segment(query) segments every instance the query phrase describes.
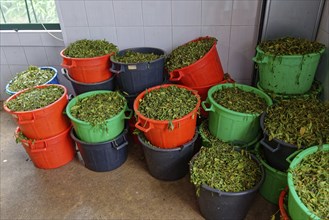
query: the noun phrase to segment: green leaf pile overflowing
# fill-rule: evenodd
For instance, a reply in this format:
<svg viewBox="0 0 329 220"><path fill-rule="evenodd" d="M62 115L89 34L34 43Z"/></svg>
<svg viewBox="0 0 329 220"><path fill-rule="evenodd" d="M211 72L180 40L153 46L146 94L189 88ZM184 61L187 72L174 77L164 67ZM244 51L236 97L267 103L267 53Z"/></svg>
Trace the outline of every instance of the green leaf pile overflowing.
<svg viewBox="0 0 329 220"><path fill-rule="evenodd" d="M5 103L6 106L12 111L29 111L45 107L53 103L59 99L64 93L64 89L58 86L52 85L51 86L47 86L42 88L32 88L25 91L17 96L16 98L12 99Z"/></svg>
<svg viewBox="0 0 329 220"><path fill-rule="evenodd" d="M308 155L292 170L291 171L293 179L293 183L298 196L306 207L313 213L321 219L329 219L329 155L329 151L320 150L315 153Z"/></svg>
<svg viewBox="0 0 329 220"><path fill-rule="evenodd" d="M189 42L174 49L168 57L166 61L165 66L168 71L168 72L172 72L173 70L180 69L184 67L188 66L194 63L200 59L206 54L207 54L212 47L217 41L217 39L212 37L207 37L209 38L203 38L197 41L195 41Z"/></svg>
<svg viewBox="0 0 329 220"><path fill-rule="evenodd" d="M197 190L197 194L198 196L202 183L216 189L226 192L240 192L252 189L261 180L262 174L260 166L253 160L248 152L243 151L239 152L228 148L230 147L215 146L211 147L202 147L195 159L191 161L191 181L195 186Z"/></svg>
<svg viewBox="0 0 329 220"><path fill-rule="evenodd" d="M30 141L32 140L28 138L20 131L19 133L18 131L16 138L15 139L16 143L19 143L23 141Z"/></svg>
<svg viewBox="0 0 329 220"><path fill-rule="evenodd" d="M226 108L237 112L251 114L259 114L265 111L268 105L267 104L265 100L256 94L252 92L248 92L241 89L237 87L222 87L222 89L215 91L212 95L215 102Z"/></svg>
<svg viewBox="0 0 329 220"><path fill-rule="evenodd" d="M325 45L315 41L310 41L306 39L297 38L289 37L283 37L285 38L281 38L274 40L270 40L262 42L259 44L259 48L267 54L279 56L282 55L304 55L314 53L318 53L325 48Z"/></svg>
<svg viewBox="0 0 329 220"><path fill-rule="evenodd" d="M70 44L63 52L65 56L72 58L90 58L102 56L109 54L118 52L118 50L117 46L105 40L92 40L82 39L84 40L79 40L75 42Z"/></svg>
<svg viewBox="0 0 329 220"><path fill-rule="evenodd" d="M42 85L46 83L50 80L51 80L55 73L56 72L51 69L39 69L38 67L34 66L29 66L28 69L17 74L12 80L8 87L9 90L13 92L17 92L24 89L31 88L38 85Z"/></svg>
<svg viewBox="0 0 329 220"><path fill-rule="evenodd" d="M121 96L118 92L107 92L109 93L104 93L92 95L87 97L78 99L78 101L71 107L70 112L73 117L78 119L89 123L93 126L104 125L105 121L112 118L117 115L122 111L123 111L126 104L125 98Z"/></svg>
<svg viewBox="0 0 329 220"><path fill-rule="evenodd" d="M160 120L172 120L181 118L186 115L190 113L197 106L198 100L196 96L190 91L184 88L179 87L174 85L170 86L164 87L150 91L147 91L144 97L139 100L139 104L138 111L144 116L151 119Z"/></svg>
<svg viewBox="0 0 329 220"><path fill-rule="evenodd" d="M316 145L321 145L325 143L329 143L329 102L325 103L315 99L292 99L290 100L283 100L268 108L264 124L270 140L274 138L285 141L287 143L301 147L308 147Z"/></svg>
<svg viewBox="0 0 329 220"><path fill-rule="evenodd" d="M117 55L113 58L115 61L127 64L130 63L130 64L135 63L151 62L151 61L159 59L162 56L152 53L142 53L134 51L129 50L122 55Z"/></svg>

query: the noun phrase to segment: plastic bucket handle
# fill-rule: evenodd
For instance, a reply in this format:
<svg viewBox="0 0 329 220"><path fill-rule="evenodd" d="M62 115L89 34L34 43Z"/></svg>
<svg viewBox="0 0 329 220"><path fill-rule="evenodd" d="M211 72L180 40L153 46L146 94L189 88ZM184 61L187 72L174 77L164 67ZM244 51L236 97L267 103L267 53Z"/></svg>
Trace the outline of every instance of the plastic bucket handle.
<svg viewBox="0 0 329 220"><path fill-rule="evenodd" d="M283 190L281 192L279 198L279 206L280 212L282 216L283 220L290 220L290 219L284 207L284 199L288 191L288 186Z"/></svg>
<svg viewBox="0 0 329 220"><path fill-rule="evenodd" d="M120 70L115 70L114 68L115 66L113 62L110 69L110 72L117 74L119 74L123 72L124 72L124 70L123 65L120 65Z"/></svg>
<svg viewBox="0 0 329 220"><path fill-rule="evenodd" d="M136 123L135 126L135 127L145 133L149 132L153 127L153 124L152 124L147 121L145 121L144 126L141 125L141 121L140 118L138 118ZM146 126L148 127L145 127Z"/></svg>
<svg viewBox="0 0 329 220"><path fill-rule="evenodd" d="M264 64L268 63L269 59L268 56L261 57L261 58L260 60L258 56L257 58L257 54L256 56L252 58L253 61L257 63Z"/></svg>
<svg viewBox="0 0 329 220"><path fill-rule="evenodd" d="M124 142L120 144L119 144L115 141L113 142L113 146L117 151L122 149L124 147L128 145L128 141L127 141L125 136L122 136Z"/></svg>
<svg viewBox="0 0 329 220"><path fill-rule="evenodd" d="M277 152L280 148L281 146L280 142L276 147L277 148L274 148L268 144L266 140L265 141L266 136L264 136L260 141L260 143L270 151L273 153Z"/></svg>
<svg viewBox="0 0 329 220"><path fill-rule="evenodd" d="M25 124L34 123L34 121L35 117L33 113L30 115L32 115L32 119L28 120L22 120L18 115L18 124L22 124L21 125Z"/></svg>
<svg viewBox="0 0 329 220"><path fill-rule="evenodd" d="M131 109L127 108L126 108L125 112L129 112L129 114L127 117L124 113L124 119L130 119L132 117L133 111Z"/></svg>
<svg viewBox="0 0 329 220"><path fill-rule="evenodd" d="M213 113L215 110L212 104L207 101L209 101L208 98L206 100L201 102L201 104L204 110L208 112L212 111ZM209 108L205 105L208 104L210 104L210 107Z"/></svg>
<svg viewBox="0 0 329 220"><path fill-rule="evenodd" d="M296 155L302 151L303 150L298 150L296 151L287 157L286 160L289 164L291 164L293 159L294 159Z"/></svg>
<svg viewBox="0 0 329 220"><path fill-rule="evenodd" d="M70 68L76 67L76 62L75 64L74 60L70 59L71 64L69 65L66 64L62 62L61 65L63 67L67 69L72 69Z"/></svg>
<svg viewBox="0 0 329 220"><path fill-rule="evenodd" d="M179 70L175 70L169 73L170 76L169 79L171 81L180 81L184 75L185 74L181 71Z"/></svg>
<svg viewBox="0 0 329 220"><path fill-rule="evenodd" d="M44 148L35 149L33 148L32 147L34 144L35 143L32 143L31 148L31 153L34 153L43 152L47 150L47 146L48 146L46 141L43 141L44 145Z"/></svg>

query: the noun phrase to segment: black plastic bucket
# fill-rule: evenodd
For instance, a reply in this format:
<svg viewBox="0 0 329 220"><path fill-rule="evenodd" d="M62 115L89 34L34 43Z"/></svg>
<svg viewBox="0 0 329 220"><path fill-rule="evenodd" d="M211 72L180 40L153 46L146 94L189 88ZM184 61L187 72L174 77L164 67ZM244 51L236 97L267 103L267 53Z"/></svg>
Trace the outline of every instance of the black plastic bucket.
<svg viewBox="0 0 329 220"><path fill-rule="evenodd" d="M115 77L113 76L109 79L101 82L93 83L89 83L79 82L71 78L67 72L66 69L62 69L62 75L71 82L71 83L76 95L78 95L86 92L98 90L109 90L113 91L114 89L114 81Z"/></svg>
<svg viewBox="0 0 329 220"><path fill-rule="evenodd" d="M224 192L213 188L203 184L200 188L200 194L198 198L198 202L201 213L204 218L208 220L229 219L239 220L240 219L244 219L248 212L256 196L258 191L264 180L265 175L264 170L256 156L252 155L250 156L259 164L262 173L262 177L258 184L253 188L249 190L240 192ZM195 155L192 160L193 163L193 159L198 155Z"/></svg>
<svg viewBox="0 0 329 220"><path fill-rule="evenodd" d="M115 61L115 56L111 56L111 60L112 64L110 71L116 75L117 82L120 90L128 94L138 94L146 89L163 83L164 75L164 55L160 58L150 62L136 63L128 64ZM128 51L133 51L141 53L153 53L159 55L163 55L166 53L162 50L157 48L145 47L138 48L131 48L119 51L118 54L119 56L124 54Z"/></svg>
<svg viewBox="0 0 329 220"><path fill-rule="evenodd" d="M270 141L269 142L269 137L264 125L266 114L267 113L263 113L260 118L260 124L261 128L263 131L264 136L260 141L261 145L263 145L264 156L269 165L274 168L284 172L288 169L290 164L286 160L291 154L298 150L298 147L296 146L274 138Z"/></svg>
<svg viewBox="0 0 329 220"><path fill-rule="evenodd" d="M100 143L90 143L84 142L78 139L72 127L70 134L73 139L77 144L80 153L84 162L86 168L94 171L101 172L110 171L115 169L119 167L126 161L128 152L127 129L124 129L122 133L112 140Z"/></svg>
<svg viewBox="0 0 329 220"><path fill-rule="evenodd" d="M188 173L189 165L188 165L190 160L194 154L194 145L196 140L198 136L198 132L196 132L192 140L181 146L176 148L168 149L160 148L152 146L145 142L141 137L141 135L138 136L138 138L143 147L144 154L146 161L149 173L154 177L160 180L164 180L169 181L177 180L182 178Z"/></svg>

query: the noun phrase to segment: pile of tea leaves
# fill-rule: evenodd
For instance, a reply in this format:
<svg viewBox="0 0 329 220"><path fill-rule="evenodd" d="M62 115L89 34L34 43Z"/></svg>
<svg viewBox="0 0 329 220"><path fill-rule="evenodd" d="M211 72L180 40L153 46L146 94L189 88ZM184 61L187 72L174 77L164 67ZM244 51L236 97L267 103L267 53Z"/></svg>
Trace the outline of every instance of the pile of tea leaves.
<svg viewBox="0 0 329 220"><path fill-rule="evenodd" d="M250 114L259 114L265 111L268 105L264 99L256 94L250 91L250 92L245 91L239 88L234 86L235 87L222 87L222 89L215 91L212 95L215 102L224 107L233 111Z"/></svg>
<svg viewBox="0 0 329 220"><path fill-rule="evenodd" d="M45 107L53 103L59 99L64 93L64 89L58 86L52 85L40 88L32 88L25 91L17 96L16 98L12 99L5 103L6 106L12 111L29 111Z"/></svg>
<svg viewBox="0 0 329 220"><path fill-rule="evenodd" d="M137 63L150 62L154 60L158 59L162 56L152 53L142 53L134 51L129 50L122 55L118 55L118 54L113 58L115 61L128 64L129 63Z"/></svg>
<svg viewBox="0 0 329 220"><path fill-rule="evenodd" d="M95 94L87 97L78 99L78 101L71 107L70 112L73 117L85 122L89 123L93 126L100 125L104 125L105 121L112 118L117 115L122 111L123 111L126 104L125 98L120 95L119 92L109 92L107 93Z"/></svg>
<svg viewBox="0 0 329 220"><path fill-rule="evenodd" d="M308 147L316 145L321 145L325 143L329 143L329 102L325 103L315 99L293 99L289 100L283 100L273 105L267 109L264 124L270 140L274 138L284 141L287 143L301 147Z"/></svg>
<svg viewBox="0 0 329 220"><path fill-rule="evenodd" d="M188 66L194 63L200 59L209 52L209 51L212 47L217 41L217 39L212 37L207 37L209 38L203 38L197 41L195 41L189 42L174 49L168 57L166 61L165 66L168 71L168 72L172 72L173 70L180 69L184 67Z"/></svg>
<svg viewBox="0 0 329 220"><path fill-rule="evenodd" d="M196 106L198 102L198 98L190 91L184 88L173 85L165 87L163 87L151 91L147 91L142 99L139 100L139 104L138 111L144 116L151 119L160 120L172 120L181 118L186 115L190 113Z"/></svg>
<svg viewBox="0 0 329 220"><path fill-rule="evenodd" d="M110 43L106 40L92 40L82 39L84 40L79 40L72 43L64 50L63 54L68 57L75 58L90 58L102 56L113 53L114 52L115 54L118 50L117 46L111 43Z"/></svg>
<svg viewBox="0 0 329 220"><path fill-rule="evenodd" d="M242 150L241 152L230 149L228 147L216 146L211 147L202 147L193 162L191 160L192 166L190 171L191 175L191 181L195 186L197 190L197 196L203 183L213 188L226 192L240 192L253 189L261 179L262 173L259 165L253 160L248 152Z"/></svg>
<svg viewBox="0 0 329 220"><path fill-rule="evenodd" d="M15 139L16 143L19 143L23 141L30 141L30 139L25 136L20 130L16 135Z"/></svg>
<svg viewBox="0 0 329 220"><path fill-rule="evenodd" d="M298 196L306 207L313 213L321 219L329 219L329 155L329 151L318 150L318 151L312 154L306 156L295 168L291 170L291 172L293 179L293 183Z"/></svg>
<svg viewBox="0 0 329 220"><path fill-rule="evenodd" d="M51 80L55 73L56 72L51 69L41 69L36 66L29 66L28 69L17 74L12 80L8 87L9 90L13 92L17 92L24 89L29 88L31 88L38 85L42 85L46 83L50 80Z"/></svg>
<svg viewBox="0 0 329 220"><path fill-rule="evenodd" d="M264 41L259 44L259 48L266 54L274 55L278 56L283 55L304 55L312 53L318 53L325 48L325 45L315 41L310 41L306 39L297 38L291 37L283 37L285 38L281 38L274 40L272 40Z"/></svg>

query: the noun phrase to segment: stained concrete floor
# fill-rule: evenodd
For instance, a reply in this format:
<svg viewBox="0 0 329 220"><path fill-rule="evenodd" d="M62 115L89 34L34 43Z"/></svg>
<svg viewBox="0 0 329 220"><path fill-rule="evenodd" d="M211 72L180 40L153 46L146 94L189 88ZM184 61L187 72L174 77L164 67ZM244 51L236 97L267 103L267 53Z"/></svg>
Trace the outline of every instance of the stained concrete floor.
<svg viewBox="0 0 329 220"><path fill-rule="evenodd" d="M113 171L100 173L91 171L84 167L77 157L65 166L56 169L46 170L36 168L21 145L15 143L14 134L16 124L10 115L1 110L0 114L1 118L1 203L1 219L203 219L199 211L194 189L187 176L177 181L168 182L155 179L148 172L141 147L135 144L129 144L129 152L127 161L120 167ZM279 208L271 204L258 195L245 219L269 219Z"/></svg>

